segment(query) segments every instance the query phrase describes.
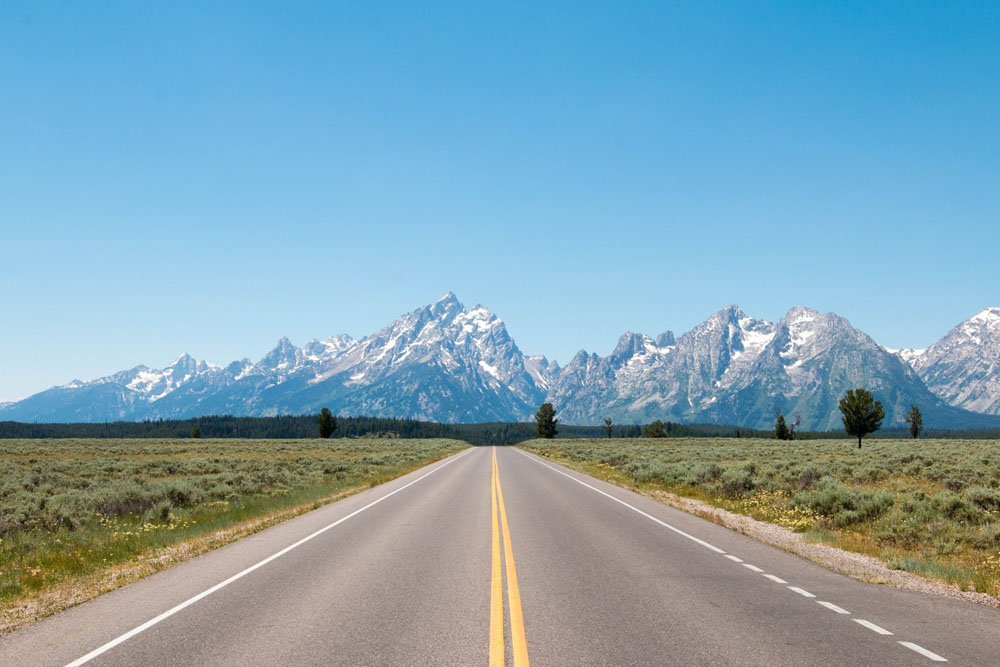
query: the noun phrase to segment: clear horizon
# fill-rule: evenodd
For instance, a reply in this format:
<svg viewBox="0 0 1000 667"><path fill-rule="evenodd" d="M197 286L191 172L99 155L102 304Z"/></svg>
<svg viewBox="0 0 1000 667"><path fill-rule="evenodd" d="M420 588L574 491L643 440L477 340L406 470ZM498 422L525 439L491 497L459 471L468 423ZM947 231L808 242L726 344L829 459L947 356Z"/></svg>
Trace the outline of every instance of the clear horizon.
<svg viewBox="0 0 1000 667"><path fill-rule="evenodd" d="M624 331L683 333L729 303L774 322L795 304L841 315L887 348L927 347L964 319L1000 303L995 256L1000 245L999 4L922 2L855 6L721 3L508 5L486 8L439 4L336 7L321 3L284 5L109 4L97 6L11 2L0 11L0 143L0 301L0 401L16 400L74 379L88 380L142 364L160 368L182 353L221 364L244 357L258 360L284 335L297 344L343 332L359 338L452 289L468 308L479 301L504 320L521 350L565 362L580 348L606 355Z"/></svg>

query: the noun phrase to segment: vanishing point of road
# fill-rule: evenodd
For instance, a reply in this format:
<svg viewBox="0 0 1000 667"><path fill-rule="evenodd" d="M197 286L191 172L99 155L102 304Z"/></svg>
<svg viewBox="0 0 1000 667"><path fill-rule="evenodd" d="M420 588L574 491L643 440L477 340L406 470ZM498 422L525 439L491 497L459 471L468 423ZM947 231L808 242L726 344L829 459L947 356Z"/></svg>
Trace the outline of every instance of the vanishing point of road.
<svg viewBox="0 0 1000 667"><path fill-rule="evenodd" d="M44 620L0 639L0 666L228 666L403 665L506 666L662 665L873 666L924 665L945 661L955 665L1000 666L1000 611L975 604L857 581L714 524L514 448L472 448L402 477L286 522Z"/></svg>

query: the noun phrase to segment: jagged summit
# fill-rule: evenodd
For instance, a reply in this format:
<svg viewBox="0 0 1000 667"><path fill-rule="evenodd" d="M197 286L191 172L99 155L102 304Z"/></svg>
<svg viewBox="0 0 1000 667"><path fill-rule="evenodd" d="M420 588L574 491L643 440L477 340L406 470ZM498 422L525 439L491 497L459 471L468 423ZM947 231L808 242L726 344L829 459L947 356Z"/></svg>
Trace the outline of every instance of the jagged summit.
<svg viewBox="0 0 1000 667"><path fill-rule="evenodd" d="M975 315L972 319L988 319L996 321L1000 321L1000 307L987 307Z"/></svg>

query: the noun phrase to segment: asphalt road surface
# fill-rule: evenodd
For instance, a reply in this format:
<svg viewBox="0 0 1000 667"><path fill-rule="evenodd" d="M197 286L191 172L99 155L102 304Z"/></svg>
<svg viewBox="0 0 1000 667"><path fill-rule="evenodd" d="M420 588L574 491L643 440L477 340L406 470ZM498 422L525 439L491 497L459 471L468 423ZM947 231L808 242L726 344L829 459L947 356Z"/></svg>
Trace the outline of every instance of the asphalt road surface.
<svg viewBox="0 0 1000 667"><path fill-rule="evenodd" d="M1000 666L1000 612L980 605L859 582L654 501L553 464L514 448L476 448L277 526L69 610L0 639L0 664L4 666L331 665L581 666L586 665L926 665L945 660L954 665Z"/></svg>

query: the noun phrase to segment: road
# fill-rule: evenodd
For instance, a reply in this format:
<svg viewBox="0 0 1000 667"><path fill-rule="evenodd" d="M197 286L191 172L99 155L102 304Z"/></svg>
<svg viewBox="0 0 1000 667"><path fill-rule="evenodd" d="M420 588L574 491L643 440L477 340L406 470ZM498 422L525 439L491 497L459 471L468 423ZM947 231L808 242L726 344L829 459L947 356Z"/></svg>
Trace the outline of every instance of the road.
<svg viewBox="0 0 1000 667"><path fill-rule="evenodd" d="M856 581L655 501L564 468L515 448L475 448L282 524L44 620L0 640L0 666L58 666L371 665L542 666L621 665L927 665L946 659L951 665L1000 665L1000 612L984 606Z"/></svg>

